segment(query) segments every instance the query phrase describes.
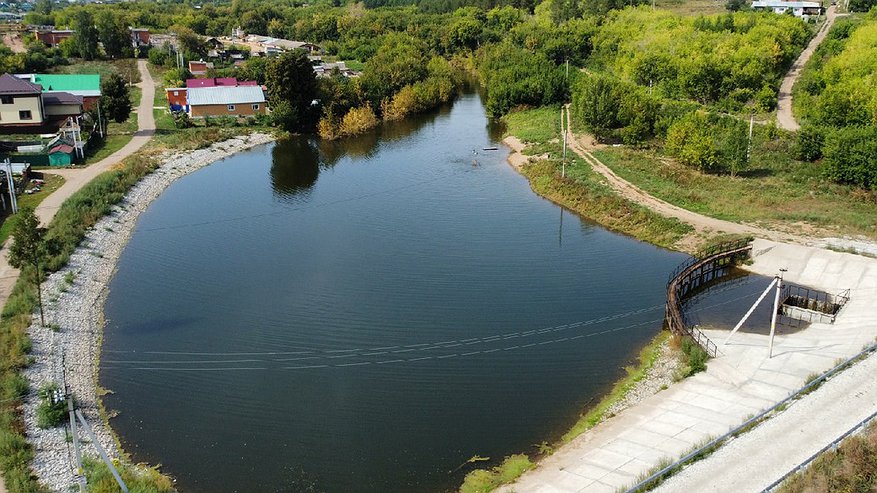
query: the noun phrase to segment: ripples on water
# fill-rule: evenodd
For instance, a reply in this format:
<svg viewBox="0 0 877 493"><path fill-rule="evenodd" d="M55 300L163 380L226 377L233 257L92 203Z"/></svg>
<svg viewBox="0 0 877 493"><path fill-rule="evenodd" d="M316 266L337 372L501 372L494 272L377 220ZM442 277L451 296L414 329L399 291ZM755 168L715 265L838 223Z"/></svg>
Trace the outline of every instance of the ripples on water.
<svg viewBox="0 0 877 493"><path fill-rule="evenodd" d="M572 424L579 412L621 376L642 345L659 331L667 273L686 257L595 228L537 197L505 162L506 151L481 151L496 144L477 95L468 95L439 113L379 130L357 140L329 143L300 138L247 151L177 181L144 213L120 261L106 306L107 324L100 384L116 392L105 399L108 406L121 412L112 422L135 459L163 464L185 492L286 491L426 492L455 489L468 469L457 467L475 454L498 459L511 453L532 451L535 443L555 438Z"/></svg>

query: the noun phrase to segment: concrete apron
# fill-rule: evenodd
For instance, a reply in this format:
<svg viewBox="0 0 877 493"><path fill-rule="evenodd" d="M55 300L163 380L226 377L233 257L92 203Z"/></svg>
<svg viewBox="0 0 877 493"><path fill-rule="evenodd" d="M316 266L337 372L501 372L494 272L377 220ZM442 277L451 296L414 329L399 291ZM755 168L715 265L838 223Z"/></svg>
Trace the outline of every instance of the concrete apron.
<svg viewBox="0 0 877 493"><path fill-rule="evenodd" d="M853 356L877 337L877 310L872 306L877 297L877 260L855 255L756 239L753 246L753 263L745 268L755 273L773 277L781 267L787 269L784 278L790 282L834 293L850 288L850 301L842 310L833 325L815 324L797 333L777 336L774 343L774 357L768 360L768 335L737 333L728 345L722 345L728 331L706 331L707 335L719 345L720 355L709 361L707 371L686 379L624 411L564 446L514 483L497 490L504 492L562 493L567 492L611 493L636 483L638 478L664 459L674 460L709 439L720 435L782 399L802 386L809 375L830 369L837 359ZM748 307L741 307L741 315Z"/></svg>

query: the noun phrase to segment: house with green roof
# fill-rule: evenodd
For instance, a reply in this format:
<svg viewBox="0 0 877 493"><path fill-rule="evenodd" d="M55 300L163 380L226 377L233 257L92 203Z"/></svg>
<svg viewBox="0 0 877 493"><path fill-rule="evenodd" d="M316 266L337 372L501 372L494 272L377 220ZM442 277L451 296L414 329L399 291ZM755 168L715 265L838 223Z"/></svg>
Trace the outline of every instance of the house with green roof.
<svg viewBox="0 0 877 493"><path fill-rule="evenodd" d="M83 105L86 110L89 110L95 106L101 95L100 82L100 74L20 74L16 76L35 84L42 86L44 95L59 92L69 93L83 98Z"/></svg>

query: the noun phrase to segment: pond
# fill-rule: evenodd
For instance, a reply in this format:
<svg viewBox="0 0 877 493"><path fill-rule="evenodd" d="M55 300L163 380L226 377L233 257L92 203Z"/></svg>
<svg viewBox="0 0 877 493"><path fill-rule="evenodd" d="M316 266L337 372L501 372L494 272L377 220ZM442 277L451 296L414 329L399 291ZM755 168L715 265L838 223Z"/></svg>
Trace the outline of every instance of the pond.
<svg viewBox="0 0 877 493"><path fill-rule="evenodd" d="M634 361L640 348L660 331L667 274L687 257L597 227L536 196L505 160L508 153L476 94L467 94L439 112L380 128L358 139L331 143L303 136L245 151L178 180L144 212L119 262L105 307L106 325L99 383L111 391L104 404L119 414L111 422L133 459L162 465L183 492L317 491L334 492L430 492L455 490L472 466L465 461L476 455L496 461L509 454L535 451L535 444L559 438L587 405L595 403Z"/></svg>

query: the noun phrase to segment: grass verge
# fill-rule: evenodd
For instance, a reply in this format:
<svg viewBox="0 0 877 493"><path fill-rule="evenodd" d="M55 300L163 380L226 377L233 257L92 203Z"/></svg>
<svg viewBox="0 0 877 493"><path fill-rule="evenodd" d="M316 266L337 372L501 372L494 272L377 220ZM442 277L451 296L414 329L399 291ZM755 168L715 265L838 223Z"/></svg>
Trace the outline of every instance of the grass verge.
<svg viewBox="0 0 877 493"><path fill-rule="evenodd" d="M877 490L877 422L872 422L862 434L850 437L843 441L837 449L825 452L803 471L794 475L780 486L780 493L816 492L823 491L854 492L871 492Z"/></svg>
<svg viewBox="0 0 877 493"><path fill-rule="evenodd" d="M559 109L555 107L543 107L515 112L504 118L507 128L507 134L516 136L528 145L524 153L533 156L548 156L523 166L520 171L528 179L533 190L538 194L574 212L607 228L665 248L672 248L693 228L675 219L664 217L617 195L587 163L569 150L567 154L566 177L562 177L562 144L559 139Z"/></svg>
<svg viewBox="0 0 877 493"><path fill-rule="evenodd" d="M877 238L877 194L847 186L830 183L824 178L821 164L793 160L795 143L792 135L779 131L774 139L769 136L769 130L758 128L753 140L752 163L749 170L737 176L705 174L689 168L663 156L658 148L639 150L627 148L608 148L597 151L593 154L620 176L658 198L685 209L709 216L730 221L782 226L800 233L817 232L832 235L863 235L873 239Z"/></svg>

